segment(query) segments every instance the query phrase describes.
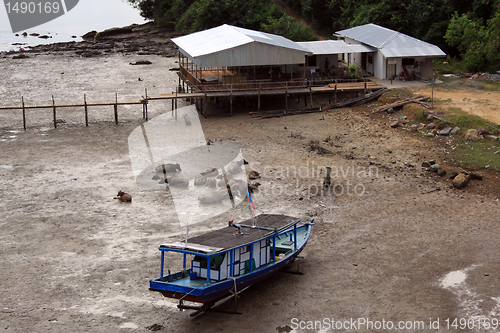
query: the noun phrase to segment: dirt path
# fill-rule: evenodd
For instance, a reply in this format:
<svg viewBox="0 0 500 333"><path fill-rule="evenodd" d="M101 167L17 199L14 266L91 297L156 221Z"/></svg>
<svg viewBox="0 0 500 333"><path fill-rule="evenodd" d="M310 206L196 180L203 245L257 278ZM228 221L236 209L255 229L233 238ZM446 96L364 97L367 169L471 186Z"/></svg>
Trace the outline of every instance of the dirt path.
<svg viewBox="0 0 500 333"><path fill-rule="evenodd" d="M430 321L440 320L438 332L448 332L445 319L472 318L490 322L497 317L500 295L499 235L500 185L497 173L484 173L486 180L473 182L464 190L455 190L448 179L421 170L420 165L426 159L446 160L446 147L438 140L389 127L389 119L382 116L366 116L370 106L275 119L255 120L240 112L233 117L217 116L201 119L206 139L231 141L241 147L250 169L262 172L261 190L253 196L259 213L281 213L316 219L317 224L301 261L302 276L281 273L247 290L238 301L242 317L210 312L194 318L176 309L176 303L148 290L149 280L159 275L159 243L181 240L184 231L178 223L172 202L164 191L142 189L135 183L129 157L128 136L142 124L142 108L119 108L120 125L114 125L112 108L92 109L90 127L84 127L82 109L68 109L59 115L67 121L53 130L50 113L29 111L28 131L23 131L19 112L2 113L0 129L0 280L0 328L5 332L149 332L153 324L164 332L231 332L326 331L327 326L306 329L312 323L365 319L376 323L423 323L423 329L407 331L430 331ZM79 98L85 93L98 99L118 91L130 98L142 94L143 90L171 91L176 85L176 74L167 70L175 65L175 57L114 55L86 59L70 56L45 54L18 61L0 58L0 100L5 103L19 100L19 94L28 93L38 102L53 94L62 99ZM192 235L225 226L228 220L246 218L249 207L242 205L231 212L192 227ZM315 195L325 166L333 167L337 193L332 196ZM171 110L169 103L151 102L149 107L151 119ZM120 203L113 198L120 189L132 194L133 204ZM310 141L316 141L332 154L321 155L310 149ZM142 67L128 64L145 58L154 64ZM358 331L373 331L364 325ZM494 332L483 328L471 331Z"/></svg>

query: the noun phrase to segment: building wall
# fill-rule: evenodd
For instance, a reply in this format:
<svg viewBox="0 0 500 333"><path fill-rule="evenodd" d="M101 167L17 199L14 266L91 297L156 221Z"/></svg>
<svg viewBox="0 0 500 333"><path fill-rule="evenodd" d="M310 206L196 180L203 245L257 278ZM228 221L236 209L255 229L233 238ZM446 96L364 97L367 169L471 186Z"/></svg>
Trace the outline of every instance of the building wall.
<svg viewBox="0 0 500 333"><path fill-rule="evenodd" d="M375 77L382 79L386 77L386 63L385 58L380 51L376 51L374 55L374 73L373 73Z"/></svg>
<svg viewBox="0 0 500 333"><path fill-rule="evenodd" d="M428 80L432 78L434 73L433 69L432 58L425 58L427 59L422 59L421 63L420 61L421 71L421 76L424 78L422 79Z"/></svg>

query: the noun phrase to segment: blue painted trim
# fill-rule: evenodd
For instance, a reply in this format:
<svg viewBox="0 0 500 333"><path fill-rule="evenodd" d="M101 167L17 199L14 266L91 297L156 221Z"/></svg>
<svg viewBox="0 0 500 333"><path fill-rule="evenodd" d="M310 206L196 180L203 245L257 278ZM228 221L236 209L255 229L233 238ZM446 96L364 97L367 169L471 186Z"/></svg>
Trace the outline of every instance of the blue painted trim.
<svg viewBox="0 0 500 333"><path fill-rule="evenodd" d="M164 267L164 253L162 250L161 255L161 262L160 277L163 277Z"/></svg>

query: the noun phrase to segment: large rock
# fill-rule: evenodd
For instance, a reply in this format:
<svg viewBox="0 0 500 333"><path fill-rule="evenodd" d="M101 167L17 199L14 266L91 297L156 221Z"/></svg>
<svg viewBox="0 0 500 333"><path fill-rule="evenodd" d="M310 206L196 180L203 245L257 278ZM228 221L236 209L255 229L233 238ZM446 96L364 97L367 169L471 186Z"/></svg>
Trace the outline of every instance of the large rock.
<svg viewBox="0 0 500 333"><path fill-rule="evenodd" d="M442 136L446 136L450 135L450 134L453 129L452 127L445 127L445 128L438 132L438 135Z"/></svg>
<svg viewBox="0 0 500 333"><path fill-rule="evenodd" d="M414 124L412 124L410 128L410 131L413 132L417 132L418 128L418 125Z"/></svg>
<svg viewBox="0 0 500 333"><path fill-rule="evenodd" d="M432 165L431 166L431 171L436 172L441 169L441 166L438 164L434 164Z"/></svg>
<svg viewBox="0 0 500 333"><path fill-rule="evenodd" d="M499 137L494 135L489 134L485 134L483 135L485 139L496 141L500 140L499 139Z"/></svg>
<svg viewBox="0 0 500 333"><path fill-rule="evenodd" d="M470 176L462 173L460 173L453 179L452 184L457 188L461 188L465 187L468 183L470 178Z"/></svg>
<svg viewBox="0 0 500 333"><path fill-rule="evenodd" d="M460 133L460 127L456 126L457 127L454 127L450 134L452 135L456 135L456 134Z"/></svg>
<svg viewBox="0 0 500 333"><path fill-rule="evenodd" d="M466 132L465 137L466 138L464 139L469 140L476 142L480 140L481 139L480 137L477 129L470 129Z"/></svg>
<svg viewBox="0 0 500 333"><path fill-rule="evenodd" d="M397 128L399 125L399 121L395 121L391 123L390 126L392 128Z"/></svg>
<svg viewBox="0 0 500 333"><path fill-rule="evenodd" d="M434 123L430 123L426 125L426 128L429 129L434 129L436 125Z"/></svg>

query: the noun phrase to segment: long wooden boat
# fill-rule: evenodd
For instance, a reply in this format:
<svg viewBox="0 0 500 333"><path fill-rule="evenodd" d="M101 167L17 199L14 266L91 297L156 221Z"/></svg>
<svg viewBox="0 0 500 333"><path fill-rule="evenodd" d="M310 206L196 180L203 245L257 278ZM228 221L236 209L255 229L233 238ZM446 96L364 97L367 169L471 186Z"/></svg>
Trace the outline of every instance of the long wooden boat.
<svg viewBox="0 0 500 333"><path fill-rule="evenodd" d="M202 303L205 308L213 306L216 302L249 286L277 272L295 260L298 255L304 248L310 236L313 220L303 223L300 219L290 216L270 214L262 214L241 223L234 223L230 221L227 227L188 239L187 242L179 242L160 245L161 257L160 277L150 280L150 290L159 292L167 297L181 300L179 308L183 301ZM183 269L174 273L169 271L165 274L165 255L168 251L182 254Z"/></svg>

